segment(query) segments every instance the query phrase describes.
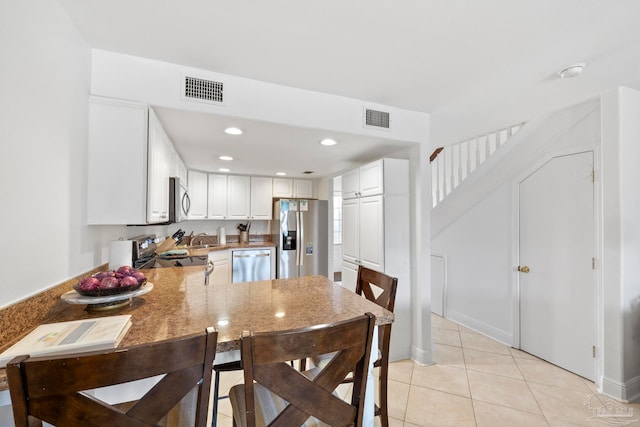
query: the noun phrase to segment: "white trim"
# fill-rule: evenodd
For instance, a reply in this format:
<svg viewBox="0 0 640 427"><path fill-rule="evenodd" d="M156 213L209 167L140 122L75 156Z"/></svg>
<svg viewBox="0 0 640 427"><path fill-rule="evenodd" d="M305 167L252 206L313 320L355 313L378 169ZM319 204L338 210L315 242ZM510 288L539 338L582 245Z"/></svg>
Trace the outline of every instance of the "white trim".
<svg viewBox="0 0 640 427"><path fill-rule="evenodd" d="M485 323L479 321L455 311L450 311L447 319L480 333L508 346L512 347L513 336L507 331L503 331Z"/></svg>
<svg viewBox="0 0 640 427"><path fill-rule="evenodd" d="M422 366L425 366L434 364L433 359L433 352L431 349L427 350L424 350L412 345L411 348L411 359L416 363Z"/></svg>
<svg viewBox="0 0 640 427"><path fill-rule="evenodd" d="M620 401L627 402L634 402L640 399L640 376L637 376L623 383L607 378L601 378L602 384L601 393Z"/></svg>
<svg viewBox="0 0 640 427"><path fill-rule="evenodd" d="M436 254L432 253L431 256L432 257L442 258L443 268L443 275L442 298L442 317L445 318L447 317L447 294L448 282L447 255L441 254ZM434 285L432 283L431 287ZM433 302L432 305L433 307Z"/></svg>

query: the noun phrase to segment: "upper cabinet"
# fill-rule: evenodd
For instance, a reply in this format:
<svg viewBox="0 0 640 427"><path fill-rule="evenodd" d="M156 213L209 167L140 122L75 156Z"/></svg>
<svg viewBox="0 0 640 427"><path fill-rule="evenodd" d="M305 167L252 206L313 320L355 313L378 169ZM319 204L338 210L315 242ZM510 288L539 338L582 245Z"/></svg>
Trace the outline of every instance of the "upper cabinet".
<svg viewBox="0 0 640 427"><path fill-rule="evenodd" d="M161 223L168 221L169 195L169 178L175 169L177 155L169 139L151 109L146 104L91 96L89 103L89 118L88 169L87 218L88 224L136 224Z"/></svg>
<svg viewBox="0 0 640 427"><path fill-rule="evenodd" d="M208 188L208 174L205 172L193 171L189 170L188 173L188 186L191 203L188 215L188 219L206 219L208 210L208 200L207 196Z"/></svg>
<svg viewBox="0 0 640 427"><path fill-rule="evenodd" d="M256 220L268 220L272 219L273 202L272 185L272 178L264 177L251 177L250 183L251 189L251 193L250 218Z"/></svg>
<svg viewBox="0 0 640 427"><path fill-rule="evenodd" d="M374 162L364 165L358 168L342 175L342 190L344 199L349 199L357 197L364 197L373 195L377 195L385 193L385 178L389 180L389 176L385 177L385 161L389 170L390 159L381 159Z"/></svg>
<svg viewBox="0 0 640 427"><path fill-rule="evenodd" d="M227 175L215 174L208 174L208 219L227 219Z"/></svg>
<svg viewBox="0 0 640 427"><path fill-rule="evenodd" d="M249 219L250 215L250 202L251 198L250 187L250 176L243 176L229 175L227 178L228 182L227 189L227 207L228 219Z"/></svg>
<svg viewBox="0 0 640 427"><path fill-rule="evenodd" d="M148 134L147 199L147 222L152 223L165 222L168 220L169 198L169 177L175 174L175 151L169 139L152 109L148 110Z"/></svg>
<svg viewBox="0 0 640 427"><path fill-rule="evenodd" d="M249 219L262 220L268 220L272 218L272 178L264 177L255 177L235 175L227 175L193 171L189 171L189 181L190 195L192 202L192 211L194 215L190 215L190 219L224 219L245 220ZM193 205L201 203L195 201L201 201L206 207L203 214Z"/></svg>
<svg viewBox="0 0 640 427"><path fill-rule="evenodd" d="M273 178L273 198L313 198L313 181L304 179L278 178Z"/></svg>

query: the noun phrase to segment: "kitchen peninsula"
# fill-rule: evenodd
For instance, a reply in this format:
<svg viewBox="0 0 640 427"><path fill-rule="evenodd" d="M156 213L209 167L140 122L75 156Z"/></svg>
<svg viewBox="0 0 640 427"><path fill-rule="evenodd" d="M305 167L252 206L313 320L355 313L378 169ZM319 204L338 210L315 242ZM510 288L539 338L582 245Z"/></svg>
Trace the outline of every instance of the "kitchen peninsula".
<svg viewBox="0 0 640 427"><path fill-rule="evenodd" d="M376 315L376 324L387 324L394 320L393 314L322 276L310 276L293 279L283 279L229 284L223 285L204 285L204 268L200 266L143 270L154 287L151 292L133 299L131 305L111 312L91 313L87 312L84 305L70 305L44 322L47 323L119 314L131 314L133 325L120 346L127 346L173 338L199 332L212 325L218 330L218 341L216 358L226 352L239 349L239 337L244 330L265 331L284 330L343 320L368 312ZM8 393L5 370L0 368L0 393ZM2 342L3 347L7 347L20 337L16 337L12 342Z"/></svg>

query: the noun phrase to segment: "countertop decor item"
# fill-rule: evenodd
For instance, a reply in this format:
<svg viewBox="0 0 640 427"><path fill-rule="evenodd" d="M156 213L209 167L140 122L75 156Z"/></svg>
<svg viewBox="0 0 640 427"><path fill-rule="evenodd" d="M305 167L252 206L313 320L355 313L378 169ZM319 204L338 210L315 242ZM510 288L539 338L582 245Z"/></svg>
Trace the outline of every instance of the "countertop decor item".
<svg viewBox="0 0 640 427"><path fill-rule="evenodd" d="M101 311L115 309L129 305L134 297L140 296L149 292L153 289L154 285L147 281L138 288L138 289L112 295L98 296L88 296L82 295L74 290L67 292L61 296L62 300L70 304L86 304L87 306L86 311Z"/></svg>

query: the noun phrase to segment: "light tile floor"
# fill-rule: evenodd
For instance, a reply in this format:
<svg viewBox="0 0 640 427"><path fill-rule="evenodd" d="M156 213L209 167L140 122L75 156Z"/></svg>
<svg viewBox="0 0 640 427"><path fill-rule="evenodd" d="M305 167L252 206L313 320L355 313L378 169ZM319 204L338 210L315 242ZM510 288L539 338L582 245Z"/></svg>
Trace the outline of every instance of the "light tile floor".
<svg viewBox="0 0 640 427"><path fill-rule="evenodd" d="M435 365L421 366L409 360L395 362L390 365L389 396L390 427L441 426L507 427L630 426L640 427L640 404L623 404L598 394L594 383L523 352L504 345L439 316L432 315L432 334ZM228 398L219 402L218 427L232 427L231 410ZM232 385L242 381L242 372L228 372L221 376L221 394L225 394ZM626 416L613 417L593 416L595 409L606 407L619 408Z"/></svg>

